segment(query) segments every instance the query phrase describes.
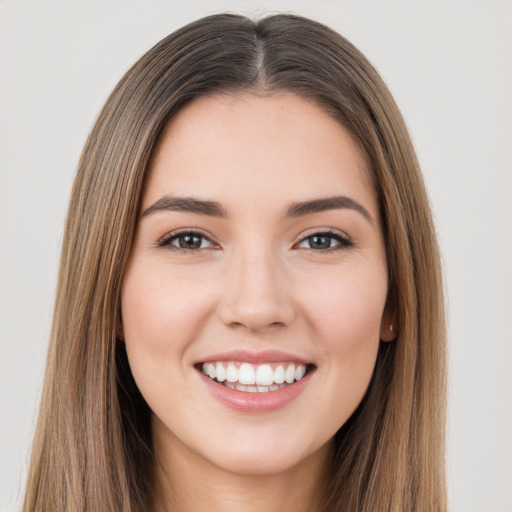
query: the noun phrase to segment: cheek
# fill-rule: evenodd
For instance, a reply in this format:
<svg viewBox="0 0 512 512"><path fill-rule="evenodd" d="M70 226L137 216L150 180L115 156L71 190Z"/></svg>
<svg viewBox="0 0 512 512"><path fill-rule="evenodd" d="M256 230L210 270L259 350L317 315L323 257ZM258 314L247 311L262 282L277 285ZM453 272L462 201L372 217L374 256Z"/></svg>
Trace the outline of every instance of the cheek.
<svg viewBox="0 0 512 512"><path fill-rule="evenodd" d="M370 269L366 272L351 272L344 276L333 276L329 279L322 279L323 286L310 287L309 292L302 302L307 304L304 309L309 311L310 322L319 332L323 333L322 339L329 351L344 347L349 350L353 349L357 350L357 346L366 340L379 341L381 319L385 304L387 292L387 279L385 275L376 273Z"/></svg>
<svg viewBox="0 0 512 512"><path fill-rule="evenodd" d="M387 294L387 278L385 274L380 275L370 269L369 272L351 273L342 279L324 280L325 286L309 296L307 304L304 309L309 311L309 323L314 330L313 334L323 349L323 365L329 370L323 374L325 379L324 388L329 391L325 396L338 410L340 426L355 409L364 395L372 375L380 341L380 327Z"/></svg>
<svg viewBox="0 0 512 512"><path fill-rule="evenodd" d="M186 279L167 269L161 269L158 265L138 267L136 263L129 268L125 277L122 295L122 311L124 332L127 344L143 344L146 349L164 353L169 350L178 351L195 337L200 326L200 318L204 316L209 306L208 294L205 293L204 281L193 279Z"/></svg>
<svg viewBox="0 0 512 512"><path fill-rule="evenodd" d="M177 385L185 380L187 368L183 363L186 350L197 336L199 331L203 327L207 301L198 293L202 283L198 280L182 278L166 266L153 261L149 264L134 260L125 274L121 299L124 337L130 367L136 383L148 404L153 411L165 417L187 400L187 388ZM169 393L170 388L177 392Z"/></svg>

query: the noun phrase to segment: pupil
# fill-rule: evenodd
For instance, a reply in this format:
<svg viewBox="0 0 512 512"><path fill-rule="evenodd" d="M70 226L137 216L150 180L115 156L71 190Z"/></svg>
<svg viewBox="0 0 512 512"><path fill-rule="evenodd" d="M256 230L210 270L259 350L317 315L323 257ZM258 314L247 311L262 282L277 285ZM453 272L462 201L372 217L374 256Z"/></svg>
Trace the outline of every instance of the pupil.
<svg viewBox="0 0 512 512"><path fill-rule="evenodd" d="M321 235L318 235L310 237L310 246L315 249L320 249L329 248L330 246L330 238L329 236Z"/></svg>
<svg viewBox="0 0 512 512"><path fill-rule="evenodd" d="M191 249L192 248L200 248L201 244L201 237L196 235L184 235L179 238L179 243L181 248Z"/></svg>

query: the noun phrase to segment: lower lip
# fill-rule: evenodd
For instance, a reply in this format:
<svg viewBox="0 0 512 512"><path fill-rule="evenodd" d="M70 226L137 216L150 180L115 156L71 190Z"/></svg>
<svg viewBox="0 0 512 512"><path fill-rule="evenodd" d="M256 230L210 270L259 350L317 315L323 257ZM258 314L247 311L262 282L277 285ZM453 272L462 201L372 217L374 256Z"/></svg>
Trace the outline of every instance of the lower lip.
<svg viewBox="0 0 512 512"><path fill-rule="evenodd" d="M199 376L206 386L208 390L215 398L228 407L237 411L249 413L265 413L275 411L282 408L291 402L299 396L308 384L311 376L313 372L308 372L301 380L297 381L290 385L274 391L262 392L245 392L231 389L223 385L216 382L203 374L198 372Z"/></svg>

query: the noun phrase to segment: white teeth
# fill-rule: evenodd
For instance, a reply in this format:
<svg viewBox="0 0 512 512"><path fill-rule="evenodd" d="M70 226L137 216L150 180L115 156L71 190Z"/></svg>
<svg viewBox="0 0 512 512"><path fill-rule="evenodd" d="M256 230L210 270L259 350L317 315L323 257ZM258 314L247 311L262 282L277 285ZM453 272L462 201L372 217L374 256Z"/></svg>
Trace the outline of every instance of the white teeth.
<svg viewBox="0 0 512 512"><path fill-rule="evenodd" d="M274 372L269 364L264 364L257 367L256 376L256 382L258 385L262 385L266 386L270 385L274 383Z"/></svg>
<svg viewBox="0 0 512 512"><path fill-rule="evenodd" d="M285 371L282 365L279 365L274 371L274 381L276 384L280 384L284 383L285 379Z"/></svg>
<svg viewBox="0 0 512 512"><path fill-rule="evenodd" d="M229 363L226 372L226 380L231 383L237 382L238 380L238 369L231 363Z"/></svg>
<svg viewBox="0 0 512 512"><path fill-rule="evenodd" d="M306 372L306 369L304 365L298 365L295 371L295 380L299 381L300 380L303 378Z"/></svg>
<svg viewBox="0 0 512 512"><path fill-rule="evenodd" d="M253 385L256 383L256 374L254 368L248 363L243 363L239 369L239 376L238 380L240 384Z"/></svg>
<svg viewBox="0 0 512 512"><path fill-rule="evenodd" d="M295 378L295 367L292 363L292 365L289 365L285 373L285 378L286 382L290 384L294 382Z"/></svg>
<svg viewBox="0 0 512 512"><path fill-rule="evenodd" d="M254 365L247 363L240 363L238 368L236 363L230 362L228 363L217 362L213 363L203 363L202 370L205 375L220 382L233 389L249 392L261 392L274 391L294 382L302 379L306 373L306 365L299 365L291 364L285 365L279 364L273 371L271 364Z"/></svg>
<svg viewBox="0 0 512 512"><path fill-rule="evenodd" d="M215 369L216 373L216 377L219 382L224 382L226 379L226 371L221 363L217 363Z"/></svg>
<svg viewBox="0 0 512 512"><path fill-rule="evenodd" d="M215 367L213 364L209 364L207 369L207 373L209 377L213 379L214 378L216 377Z"/></svg>
<svg viewBox="0 0 512 512"><path fill-rule="evenodd" d="M231 383L226 381L224 384L227 387L231 389L240 391L245 392L252 392L265 393L271 391L275 391L282 388L288 386L285 384L281 385L261 386L247 386L242 384L236 383Z"/></svg>

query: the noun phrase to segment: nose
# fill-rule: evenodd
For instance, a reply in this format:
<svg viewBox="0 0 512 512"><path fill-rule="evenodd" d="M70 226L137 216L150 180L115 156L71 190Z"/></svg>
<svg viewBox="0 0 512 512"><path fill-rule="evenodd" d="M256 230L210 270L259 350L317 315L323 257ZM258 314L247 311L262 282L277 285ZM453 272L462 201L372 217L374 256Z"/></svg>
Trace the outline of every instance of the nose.
<svg viewBox="0 0 512 512"><path fill-rule="evenodd" d="M290 291L290 284L287 280L286 273L279 262L279 258L269 251L250 254L236 254L226 269L227 278L223 290L223 295L219 307L219 314L224 324L233 327L244 327L253 332L289 325L295 317L295 311Z"/></svg>

